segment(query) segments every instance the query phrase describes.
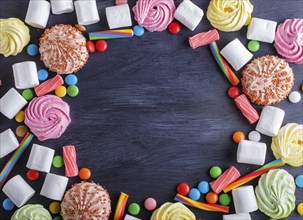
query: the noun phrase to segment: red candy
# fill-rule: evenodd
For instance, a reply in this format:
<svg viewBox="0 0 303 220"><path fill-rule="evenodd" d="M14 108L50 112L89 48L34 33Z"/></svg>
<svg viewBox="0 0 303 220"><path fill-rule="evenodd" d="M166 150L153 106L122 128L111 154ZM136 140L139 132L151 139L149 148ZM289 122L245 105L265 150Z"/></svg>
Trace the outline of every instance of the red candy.
<svg viewBox="0 0 303 220"><path fill-rule="evenodd" d="M104 40L98 40L95 45L96 50L100 52L104 52L107 48L107 42Z"/></svg>
<svg viewBox="0 0 303 220"><path fill-rule="evenodd" d="M91 53L95 52L95 46L93 42L91 41L87 41L86 46L87 50Z"/></svg>
<svg viewBox="0 0 303 220"><path fill-rule="evenodd" d="M185 183L180 183L177 188L178 194L185 196L189 193L190 189L189 185Z"/></svg>
<svg viewBox="0 0 303 220"><path fill-rule="evenodd" d="M175 34L179 33L181 29L181 27L179 23L175 21L173 21L173 22L169 24L168 29L170 33Z"/></svg>
<svg viewBox="0 0 303 220"><path fill-rule="evenodd" d="M239 88L237 87L231 87L228 91L228 95L232 98L234 99L235 98L239 96L241 92Z"/></svg>
<svg viewBox="0 0 303 220"><path fill-rule="evenodd" d="M35 170L28 170L27 175L26 175L28 180L33 181L37 180L39 177L39 172Z"/></svg>

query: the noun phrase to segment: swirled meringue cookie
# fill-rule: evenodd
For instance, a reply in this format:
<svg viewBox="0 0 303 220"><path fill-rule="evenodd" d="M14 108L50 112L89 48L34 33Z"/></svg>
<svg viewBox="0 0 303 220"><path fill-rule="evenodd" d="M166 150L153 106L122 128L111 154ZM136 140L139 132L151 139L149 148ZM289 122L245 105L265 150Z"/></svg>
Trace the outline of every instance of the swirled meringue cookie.
<svg viewBox="0 0 303 220"><path fill-rule="evenodd" d="M60 98L54 95L44 95L46 96L37 97L32 100L25 111L25 118L24 122L30 129L37 138L41 141L49 139L55 139L60 137L64 132L71 121L69 113L70 113L69 105Z"/></svg>
<svg viewBox="0 0 303 220"><path fill-rule="evenodd" d="M228 32L240 30L244 25L248 25L251 20L251 14L253 10L253 6L249 0L211 0L207 12L207 17L210 22L212 26L222 31Z"/></svg>
<svg viewBox="0 0 303 220"><path fill-rule="evenodd" d="M280 158L286 163L292 166L298 167L303 165L303 125L302 125L295 123L288 123L280 129L277 135L278 136L273 137L272 140L271 148L274 154L274 155L277 159Z"/></svg>
<svg viewBox="0 0 303 220"><path fill-rule="evenodd" d="M50 70L59 74L67 74L71 73L76 72L82 68L86 63L89 56L86 46L86 39L79 30L74 27L70 25L58 24L49 29L47 28L40 39L40 44L39 51L41 55L41 59L44 63L46 67L50 69Z"/></svg>
<svg viewBox="0 0 303 220"><path fill-rule="evenodd" d="M12 55L14 56L21 52L25 46L29 43L30 39L29 29L20 19L16 18L10 18L6 19L0 19L0 54L2 54L6 57Z"/></svg>
<svg viewBox="0 0 303 220"><path fill-rule="evenodd" d="M286 61L291 62L298 64L303 64L303 18L296 18L294 19L288 19L283 23L278 26L275 36L275 43L274 45L277 51L280 55L286 59Z"/></svg>
<svg viewBox="0 0 303 220"><path fill-rule="evenodd" d="M138 0L136 4L132 9L134 13L134 18L138 23L141 26L145 28L149 31L151 32L158 31L162 31L166 29L169 24L173 21L173 18L176 8L173 0Z"/></svg>
<svg viewBox="0 0 303 220"><path fill-rule="evenodd" d="M256 104L261 105L269 105L280 102L286 98L289 94L294 84L294 77L293 70L285 60L275 56L271 56L267 55L267 56L260 57L255 59L250 63L246 66L242 73L242 80L241 78L243 92L249 97L250 101Z"/></svg>
<svg viewBox="0 0 303 220"><path fill-rule="evenodd" d="M36 204L27 204L29 205L25 205L15 211L15 212L11 218L11 220L52 220L52 218L48 210L43 207L42 205Z"/></svg>
<svg viewBox="0 0 303 220"><path fill-rule="evenodd" d="M286 171L282 169L276 169L274 170L270 170L269 172L262 175L259 180L255 190L258 207L261 211L270 217L274 219L279 219L288 217L295 207L295 190L296 186L295 185L293 176Z"/></svg>
<svg viewBox="0 0 303 220"><path fill-rule="evenodd" d="M108 193L106 189L99 185L95 183L91 182L82 182L72 186L72 188L67 191L65 195L61 204L61 215L64 220L88 220L86 219L95 220L107 220L111 212L111 201Z"/></svg>
<svg viewBox="0 0 303 220"><path fill-rule="evenodd" d="M184 205L181 203L172 203L168 202L166 203L165 203L159 208L154 211L151 217L151 220L166 220L181 219L192 220L196 220L196 218L194 214Z"/></svg>

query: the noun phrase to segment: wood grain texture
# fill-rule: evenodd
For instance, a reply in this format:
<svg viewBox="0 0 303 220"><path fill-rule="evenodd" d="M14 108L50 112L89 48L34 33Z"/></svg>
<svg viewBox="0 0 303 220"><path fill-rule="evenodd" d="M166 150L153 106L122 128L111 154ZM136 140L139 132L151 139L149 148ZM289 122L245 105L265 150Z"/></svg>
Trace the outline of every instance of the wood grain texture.
<svg viewBox="0 0 303 220"><path fill-rule="evenodd" d="M138 202L142 207L142 211L138 217L147 220L151 214L143 208L143 201L148 197L155 197L159 205L172 200L176 192L176 185L181 182L186 182L195 188L201 180L212 181L207 172L212 165L218 165L225 169L234 164L243 175L254 170L259 166L240 164L236 164L236 153L237 145L231 141L231 134L238 129L247 133L256 127L249 124L226 93L230 85L224 77L212 56L208 47L203 47L193 50L189 47L187 40L189 36L212 28L205 16L194 33L182 26L182 31L177 35L172 35L165 31L158 33L146 33L143 37L108 41L108 50L104 53L92 53L87 64L78 74L80 94L75 98L64 97L71 107L72 123L60 139L40 142L36 138L33 142L55 149L57 154L62 154L62 146L71 144L76 146L78 167L89 167L92 171L92 180L107 188L112 199L112 208L114 212L120 190L130 195L129 202ZM253 16L283 22L286 18L302 17L302 0L285 1L281 0L252 0L254 7ZM11 65L18 62L29 60L37 61L38 68L43 68L43 64L38 57L29 57L24 50L19 56L6 58L0 57L0 78L2 82L0 96L4 95L7 90L14 85ZM24 20L27 8L27 1L16 0L14 1L0 1L1 18L16 17ZM283 124L290 122L303 123L302 101L298 104L292 104L286 100L274 105L285 110L286 114ZM105 16L105 7L113 5L115 0L97 0L101 22L87 27L88 31L104 30L108 28ZM28 203L39 203L47 207L52 201L39 195L46 174L42 174L38 181L29 183L36 191L35 196ZM230 33L220 33L221 38L217 45L221 48L237 36L245 45L247 28L243 27L241 31ZM60 15L51 15L47 27L60 23L76 24L76 13ZM25 166L30 150L28 149L17 164L10 176L20 174L25 178L27 170ZM198 219L204 220L208 219L221 220L223 214L203 212L192 208ZM299 90L302 83L302 66L292 64L296 78L294 90ZM261 48L253 57L276 53L272 44L261 43ZM0 115L0 132L10 127L15 130L17 123ZM31 43L37 43L43 31L31 28ZM274 157L270 149L270 138L262 136L262 141L267 143L268 147L266 161L272 161ZM302 172L302 168L285 167L294 177ZM253 219L264 220L269 218L258 211L251 214ZM192 0L206 12L209 1ZM5 212L0 206L0 219L9 219L13 212ZM303 190L296 190L297 203L303 201ZM50 172L64 175L64 169L53 168ZM78 178L70 178L68 186L80 181ZM294 211L289 219L299 219L299 215ZM3 167L8 158L0 159L0 168ZM0 203L6 196L0 192ZM135 0L129 0L130 7L135 4ZM255 106L260 113L261 107ZM176 0L176 6L182 1ZM235 211L231 206L231 214ZM241 70L236 74L240 76Z"/></svg>

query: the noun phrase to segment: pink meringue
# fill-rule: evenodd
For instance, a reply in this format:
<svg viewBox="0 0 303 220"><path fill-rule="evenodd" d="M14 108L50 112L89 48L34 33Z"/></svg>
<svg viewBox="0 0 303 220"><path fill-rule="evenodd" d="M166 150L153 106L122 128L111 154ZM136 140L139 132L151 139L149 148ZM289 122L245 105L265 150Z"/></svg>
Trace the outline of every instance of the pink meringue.
<svg viewBox="0 0 303 220"><path fill-rule="evenodd" d="M69 105L60 98L54 95L45 95L47 96L37 97L32 100L25 111L25 118L24 122L30 129L33 134L41 141L49 139L55 139L60 137L64 132L69 124L70 124L71 120L69 115L70 111Z"/></svg>
<svg viewBox="0 0 303 220"><path fill-rule="evenodd" d="M275 43L274 45L277 51L281 56L285 58L286 61L291 62L298 64L303 64L303 19L296 18L294 19L288 19L283 23L278 26L275 37Z"/></svg>
<svg viewBox="0 0 303 220"><path fill-rule="evenodd" d="M151 32L158 31L162 31L166 29L169 24L173 21L173 18L176 8L173 0L138 0L136 4L132 9L135 15L134 18L137 21L139 25L145 28L149 31Z"/></svg>

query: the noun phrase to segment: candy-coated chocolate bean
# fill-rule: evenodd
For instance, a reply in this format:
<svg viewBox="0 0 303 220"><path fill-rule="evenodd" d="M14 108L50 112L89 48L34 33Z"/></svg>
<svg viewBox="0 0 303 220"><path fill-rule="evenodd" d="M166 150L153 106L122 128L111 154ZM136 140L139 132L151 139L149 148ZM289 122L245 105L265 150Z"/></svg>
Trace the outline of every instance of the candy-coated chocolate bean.
<svg viewBox="0 0 303 220"><path fill-rule="evenodd" d="M86 46L87 50L91 53L95 52L95 46L93 42L91 41L87 41Z"/></svg>
<svg viewBox="0 0 303 220"><path fill-rule="evenodd" d="M179 33L181 29L181 27L179 23L180 22L173 21L173 22L169 24L168 29L170 33L175 34Z"/></svg>
<svg viewBox="0 0 303 220"><path fill-rule="evenodd" d="M107 42L104 40L98 40L95 45L96 50L100 52L102 52L106 51L107 47Z"/></svg>

